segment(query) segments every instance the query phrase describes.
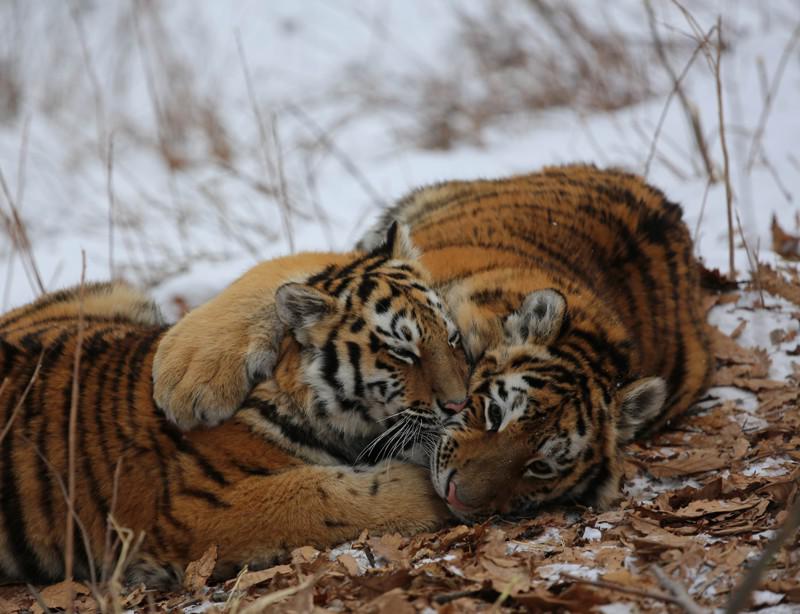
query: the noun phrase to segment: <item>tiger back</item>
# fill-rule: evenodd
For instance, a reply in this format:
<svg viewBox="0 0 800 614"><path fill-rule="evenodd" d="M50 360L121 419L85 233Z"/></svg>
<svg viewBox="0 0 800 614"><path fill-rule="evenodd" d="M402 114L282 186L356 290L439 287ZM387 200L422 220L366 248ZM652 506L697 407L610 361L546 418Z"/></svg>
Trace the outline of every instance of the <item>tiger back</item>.
<svg viewBox="0 0 800 614"><path fill-rule="evenodd" d="M708 384L712 363L691 236L681 218L681 208L634 174L573 164L500 180L446 182L413 192L388 211L360 245L368 247L392 219L407 224L437 288L453 312L473 364L468 408L451 420L433 458L433 477L437 490L464 519L495 512L529 513L542 503L556 499L579 499L604 506L616 497L621 473L621 444L647 433L685 411Z"/></svg>

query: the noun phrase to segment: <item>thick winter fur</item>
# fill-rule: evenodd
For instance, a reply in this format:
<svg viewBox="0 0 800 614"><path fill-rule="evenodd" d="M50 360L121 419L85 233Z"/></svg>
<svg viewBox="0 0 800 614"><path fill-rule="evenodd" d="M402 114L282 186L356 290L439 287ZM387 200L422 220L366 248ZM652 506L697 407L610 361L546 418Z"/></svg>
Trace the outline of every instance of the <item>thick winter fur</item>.
<svg viewBox="0 0 800 614"><path fill-rule="evenodd" d="M121 526L145 533L144 556L131 570L134 578L160 583L216 543L219 547L218 571L225 573L243 564L266 564L301 544L329 545L356 537L361 530L413 532L438 526L448 512L431 486L427 469L406 463L353 465L376 435L403 424L404 439L392 442L395 452L425 432L434 398L465 397L464 369L449 345L454 329L426 284L424 269L412 261L396 259L392 249L380 249L368 254L300 256L275 262L282 271L295 267L293 279L316 267L316 274L260 298L275 307L292 333L274 348L278 358L271 378L256 385L235 417L213 428L182 433L155 404L150 374L159 343L169 337L154 305L122 285L98 284L52 294L0 317L0 425L11 425L0 446L0 580L47 582L63 577L66 505L59 484L67 480L68 425L80 310L85 326L81 350L77 414L76 512L90 547L87 553L80 536L76 539L77 575L85 578L103 559L109 515ZM232 353L231 368L238 373L248 362L248 333L238 329L225 336L215 326L231 323L210 318L206 340L192 336L200 355L208 346L242 343L240 357ZM283 279L264 265L254 273ZM401 313L396 331L386 313Z"/></svg>
<svg viewBox="0 0 800 614"><path fill-rule="evenodd" d="M636 175L575 164L499 180L442 183L413 192L394 206L361 242L368 248L394 219L406 224L437 289L453 312L474 367L467 409L450 420L432 461L433 479L438 491L461 517L472 518L495 512L527 513L548 500L577 498L603 506L616 497L621 473L620 445L647 432L685 411L708 383L712 363L691 240L678 206Z"/></svg>

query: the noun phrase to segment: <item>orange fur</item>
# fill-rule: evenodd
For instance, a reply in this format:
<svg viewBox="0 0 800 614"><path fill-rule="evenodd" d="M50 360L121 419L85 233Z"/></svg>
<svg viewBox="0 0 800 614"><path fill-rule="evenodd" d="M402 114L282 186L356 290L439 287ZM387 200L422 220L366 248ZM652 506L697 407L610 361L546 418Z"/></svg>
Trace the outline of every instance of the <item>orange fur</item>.
<svg viewBox="0 0 800 614"><path fill-rule="evenodd" d="M451 501L465 519L499 511L525 513L547 500L579 498L605 506L615 498L621 473L620 445L657 428L686 410L708 384L712 363L692 243L678 207L636 175L582 165L570 165L504 179L448 182L416 190L390 209L360 245L368 248L392 219L407 225L436 287L452 310L475 368L470 381L471 405L448 426L433 460L433 479L439 494Z"/></svg>
<svg viewBox="0 0 800 614"><path fill-rule="evenodd" d="M235 302L247 295L257 307L274 304L275 286L289 271L306 282L290 287L288 309L307 316L302 298L312 296L311 307L326 307L277 345L278 363L272 378L255 385L234 418L213 428L184 433L166 419L154 402L150 376L159 343L170 336L152 303L125 286L110 284L87 285L82 295L77 289L52 294L0 318L0 379L9 381L0 397L0 423L5 425L19 403L20 410L0 448L0 580L53 581L63 575L65 501L58 486L67 473L67 425L73 382L72 373L80 308L86 325L81 352L77 423L76 512L89 542L88 553L76 539L76 574L85 578L102 559L109 513L121 526L145 533L144 556L130 569L131 579L162 584L212 544L219 545L219 570L225 573L243 564L266 565L300 545L328 546L357 536L363 530L413 532L438 526L448 515L422 467L400 463L352 467L363 447L386 425L367 417L360 397L344 398L355 417L339 422L305 379L303 368L335 338L352 350L373 328L368 313L380 297L391 297L391 308L417 313L417 324L424 329L421 364L405 364L378 348L371 354L364 349L360 365L366 379L377 360L392 366L401 381L422 381L417 400L427 403L444 390L441 382L430 382L427 352L447 355L438 362L446 394L465 396L463 368L448 345L448 329L442 315L428 304L430 292L423 288L425 271L412 262L395 260L380 251L368 254L297 256L261 266L255 271L278 281L256 297L240 292L246 277L224 294ZM247 339L255 318L229 337L216 327L241 324L209 309L201 313L207 336L192 337L201 350ZM360 299L344 299L368 277L375 297L362 290ZM40 361L39 376L31 380Z"/></svg>

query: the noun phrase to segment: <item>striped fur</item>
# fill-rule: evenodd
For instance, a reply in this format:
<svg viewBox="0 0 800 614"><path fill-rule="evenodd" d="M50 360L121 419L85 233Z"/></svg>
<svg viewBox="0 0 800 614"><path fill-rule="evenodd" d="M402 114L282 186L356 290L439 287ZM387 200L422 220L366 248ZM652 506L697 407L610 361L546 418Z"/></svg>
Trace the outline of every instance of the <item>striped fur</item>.
<svg viewBox="0 0 800 614"><path fill-rule="evenodd" d="M393 219L406 223L438 290L452 310L474 368L470 381L470 402L466 410L450 420L432 461L433 480L438 492L462 518L474 518L493 512L527 514L546 501L578 499L604 506L617 496L621 472L620 444L646 433L684 412L707 385L712 364L692 243L679 207L637 176L620 171L577 165L548 168L542 172L492 181L448 182L415 191L391 208L360 245L367 248Z"/></svg>
<svg viewBox="0 0 800 614"><path fill-rule="evenodd" d="M105 550L107 520L111 514L120 526L146 533L143 554L129 569L131 579L162 585L213 544L219 544L218 572L226 574L243 564L266 565L301 544L328 546L357 536L361 530L412 532L437 526L448 515L423 467L395 462L389 467L379 459L425 438L431 401L429 353L455 355L447 343L453 329L425 282L425 271L415 262L392 259L390 251L379 250L334 258L319 254L317 273L291 287L279 309L308 318L280 343L274 374L251 390L235 417L216 427L183 433L155 405L150 374L157 347L168 331L151 302L122 285L102 284L53 294L0 318L0 382L6 381L0 397L1 425L11 424L0 448L0 580L50 582L63 577L66 505L60 486L66 481L68 426L80 308L85 322L78 379L76 509L82 531L76 540L77 576L87 578L100 566ZM389 446L354 465L372 438L388 429L402 437L388 437ZM417 336L413 348L401 329L386 328L386 313L406 312L403 321ZM464 396L464 372L460 366L445 375ZM421 353L420 359L408 360L405 351ZM281 268L292 267L292 258L279 260ZM308 266L308 257L297 256L302 268Z"/></svg>

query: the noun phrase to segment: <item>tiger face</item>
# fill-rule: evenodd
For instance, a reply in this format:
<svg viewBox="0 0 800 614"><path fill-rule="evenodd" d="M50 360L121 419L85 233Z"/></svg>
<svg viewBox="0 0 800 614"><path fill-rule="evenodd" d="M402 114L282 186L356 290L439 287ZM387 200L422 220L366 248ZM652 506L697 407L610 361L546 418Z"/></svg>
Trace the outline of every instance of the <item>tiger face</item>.
<svg viewBox="0 0 800 614"><path fill-rule="evenodd" d="M416 261L416 253L404 229L393 225L384 244L347 266L331 267L301 283L289 283L279 288L276 295L278 314L301 346L301 372L305 382L314 393L313 410L317 417L333 425L346 435L371 437L387 433L375 452L394 456L404 451L418 460L425 459L442 424L465 406L467 368L458 331L437 294L429 288L427 272Z"/></svg>
<svg viewBox="0 0 800 614"><path fill-rule="evenodd" d="M475 367L469 383L470 397L466 410L450 419L432 458L432 478L438 493L446 500L452 511L463 519L473 520L495 513L527 516L548 501L576 499L603 507L616 497L622 469L618 446L632 437L638 425L660 413L667 393L664 380L653 376L608 389L588 363L559 350L559 340L569 333L566 300L559 292L547 289L529 294L520 310L507 318L504 324L505 344L486 352Z"/></svg>

